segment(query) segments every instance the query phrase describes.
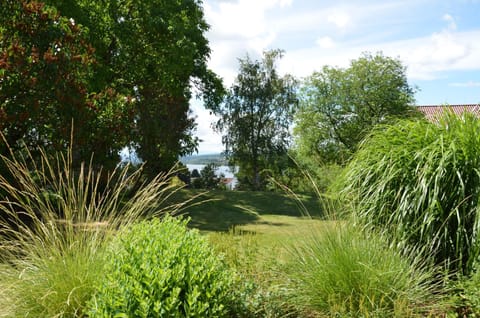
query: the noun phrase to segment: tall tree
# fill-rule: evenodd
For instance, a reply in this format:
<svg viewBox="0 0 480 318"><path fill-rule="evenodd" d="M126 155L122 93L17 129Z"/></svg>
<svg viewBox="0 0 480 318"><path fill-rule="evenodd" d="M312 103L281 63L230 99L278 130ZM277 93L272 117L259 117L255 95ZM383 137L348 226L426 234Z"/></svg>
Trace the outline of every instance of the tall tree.
<svg viewBox="0 0 480 318"><path fill-rule="evenodd" d="M169 169L180 155L192 152L198 144L192 133L195 123L189 111L189 101L192 96L192 86L203 97L206 107L213 108L221 102L224 91L221 81L207 66L210 51L205 34L209 27L205 21L200 0L145 1L69 0L20 1L4 0L1 7L0 28L0 107L1 129L13 145L19 140L34 145L45 145L62 148L69 144L70 133L73 129L74 145L79 161L89 159L93 152L99 163L114 166L118 161L118 151L128 143L147 164L146 170L150 176Z"/></svg>
<svg viewBox="0 0 480 318"><path fill-rule="evenodd" d="M131 105L112 88L106 85L100 90L94 90L91 84L94 80L95 50L88 42L86 29L72 20L60 15L55 8L36 1L4 1L0 11L0 130L10 146L14 148L21 144L25 144L33 151L38 145L47 150L63 150L73 141L75 162L88 161L94 152L96 162L112 167L118 162L118 152L125 143L129 123L127 108Z"/></svg>
<svg viewBox="0 0 480 318"><path fill-rule="evenodd" d="M222 140L231 163L240 167L240 182L256 190L262 189L264 185L260 172L267 167L270 159L275 158L279 155L286 152L290 141L289 127L293 118L294 109L297 104L296 91L296 81L289 75L281 76L277 73L275 62L282 57L282 50L273 50L264 53L262 61L251 60L249 56L239 60L240 64L239 72L234 83L229 90L223 104L216 110L221 117L216 126L218 130L224 132Z"/></svg>
<svg viewBox="0 0 480 318"><path fill-rule="evenodd" d="M189 112L189 101L192 96L192 86L202 96L207 108L213 108L221 101L224 90L220 80L207 66L210 50L205 34L209 27L204 18L201 0L149 0L114 1L96 0L46 0L58 7L60 11L89 29L90 42L96 47L96 56L99 61L96 79L100 87L111 82L121 93L135 95L134 120L135 127L131 135L131 146L146 163L146 171L151 176L169 169L178 160L178 156L193 152L199 143L192 135L195 123Z"/></svg>
<svg viewBox="0 0 480 318"><path fill-rule="evenodd" d="M305 81L301 90L301 104L296 116L295 132L297 151L302 159L311 160L317 159L324 162L344 163L356 149L358 144L375 125L386 121L394 117L405 117L417 114L413 106L415 89L408 84L406 70L400 60L384 56L380 53L373 55L365 53L358 59L351 62L350 66L346 69L326 66L319 72L315 72Z"/></svg>

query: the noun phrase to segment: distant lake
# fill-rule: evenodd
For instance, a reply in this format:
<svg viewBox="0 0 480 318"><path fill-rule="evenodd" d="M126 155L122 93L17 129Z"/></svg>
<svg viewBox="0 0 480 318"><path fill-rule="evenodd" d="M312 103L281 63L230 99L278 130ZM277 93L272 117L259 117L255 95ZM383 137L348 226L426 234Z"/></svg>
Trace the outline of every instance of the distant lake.
<svg viewBox="0 0 480 318"><path fill-rule="evenodd" d="M234 172L227 166L225 166L221 165L223 166L218 166L218 167L215 172L218 177L221 173L222 174L227 178L234 178ZM191 173L194 169L198 170L198 172L202 172L200 171L207 165L201 164L185 164Z"/></svg>

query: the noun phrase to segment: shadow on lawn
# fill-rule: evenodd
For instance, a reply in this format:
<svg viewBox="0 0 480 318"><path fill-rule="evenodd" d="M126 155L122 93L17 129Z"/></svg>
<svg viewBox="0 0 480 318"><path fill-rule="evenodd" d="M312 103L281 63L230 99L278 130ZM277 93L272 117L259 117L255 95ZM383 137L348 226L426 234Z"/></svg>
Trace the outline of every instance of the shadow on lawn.
<svg viewBox="0 0 480 318"><path fill-rule="evenodd" d="M304 216L301 205L294 199L278 193L266 192L226 191L212 191L200 197L194 201L194 205L186 208L181 214L192 218L188 226L204 231L228 231L235 226L239 225L254 224L258 224L264 222L261 218L262 215L278 215L299 217ZM303 195L300 200L312 217L321 217L319 209L319 204L317 199ZM185 200L200 193L194 190L183 190L174 200ZM278 226L286 225L280 222L268 224Z"/></svg>

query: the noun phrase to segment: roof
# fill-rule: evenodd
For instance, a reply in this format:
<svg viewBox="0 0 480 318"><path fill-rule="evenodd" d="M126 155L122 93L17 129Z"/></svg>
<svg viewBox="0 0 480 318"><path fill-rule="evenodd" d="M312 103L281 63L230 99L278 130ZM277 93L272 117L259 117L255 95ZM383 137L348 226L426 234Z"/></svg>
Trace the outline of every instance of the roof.
<svg viewBox="0 0 480 318"><path fill-rule="evenodd" d="M432 121L437 121L437 117L443 114L445 110L449 110L453 111L453 113L457 115L461 115L466 112L472 113L479 117L480 117L480 104L465 104L461 105L433 105L417 106L417 108L420 112L424 113L426 119Z"/></svg>
<svg viewBox="0 0 480 318"><path fill-rule="evenodd" d="M234 180L234 178L221 178L223 179L219 182L223 182L222 183L227 185L233 182Z"/></svg>

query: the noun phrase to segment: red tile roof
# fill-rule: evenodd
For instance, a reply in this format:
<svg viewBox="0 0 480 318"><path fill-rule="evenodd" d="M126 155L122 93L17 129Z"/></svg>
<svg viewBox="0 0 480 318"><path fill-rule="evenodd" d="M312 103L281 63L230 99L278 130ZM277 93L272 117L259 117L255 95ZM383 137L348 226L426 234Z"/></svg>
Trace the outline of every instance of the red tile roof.
<svg viewBox="0 0 480 318"><path fill-rule="evenodd" d="M453 113L457 115L461 115L466 112L472 113L479 117L480 117L480 104L467 104L463 105L433 105L417 106L417 108L420 112L424 113L426 119L432 121L438 121L437 117L444 113L445 110L449 110L453 111Z"/></svg>
<svg viewBox="0 0 480 318"><path fill-rule="evenodd" d="M222 183L226 185L227 185L233 182L234 178L223 178L219 181Z"/></svg>

